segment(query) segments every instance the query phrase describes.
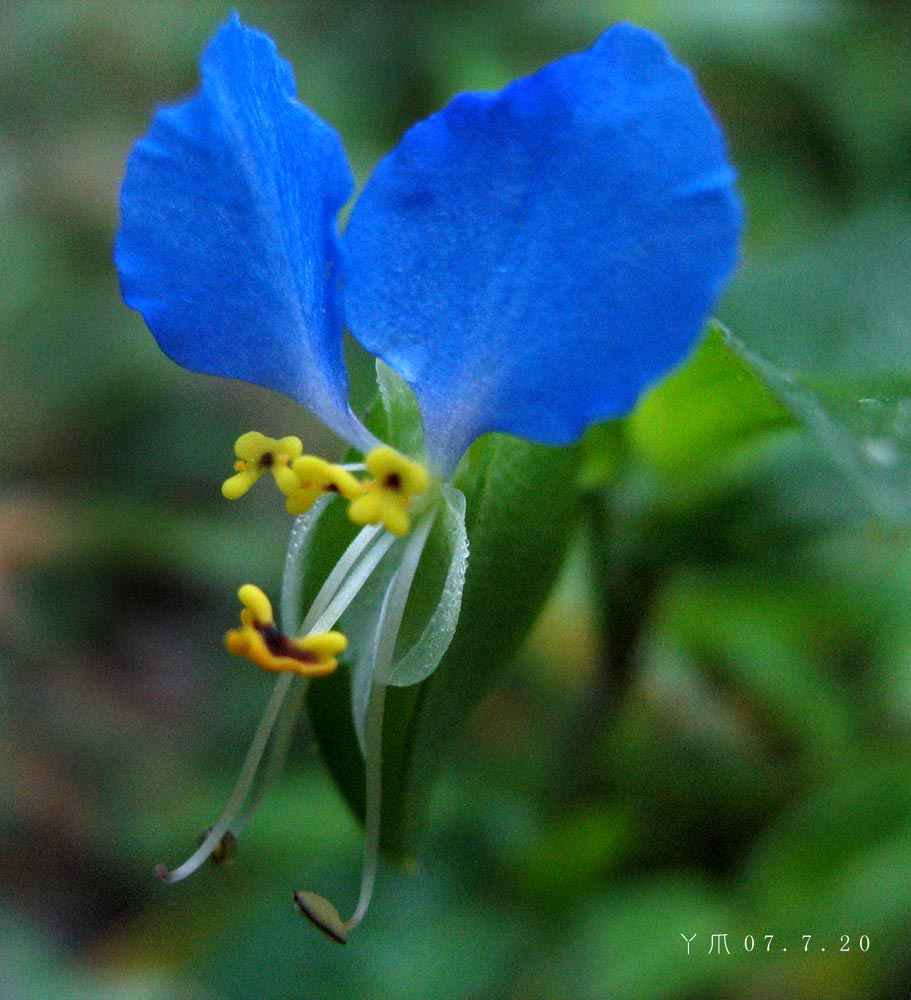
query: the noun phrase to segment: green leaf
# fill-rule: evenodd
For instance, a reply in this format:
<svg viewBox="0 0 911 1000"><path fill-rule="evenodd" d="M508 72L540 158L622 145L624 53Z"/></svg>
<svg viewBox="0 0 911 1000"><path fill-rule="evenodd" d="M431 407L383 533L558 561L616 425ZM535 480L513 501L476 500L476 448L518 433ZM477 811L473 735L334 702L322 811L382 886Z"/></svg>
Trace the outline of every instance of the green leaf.
<svg viewBox="0 0 911 1000"><path fill-rule="evenodd" d="M795 744L811 747L817 761L837 764L850 744L852 733L852 700L833 676L831 661L819 651L820 640L806 624L813 614L824 615L819 605L826 606L833 629L838 621L833 596L826 593L822 584L808 594L805 581L775 583L738 572L719 572L702 578L692 573L665 594L664 621L716 688L734 692L734 697L758 715L768 730Z"/></svg>
<svg viewBox="0 0 911 1000"><path fill-rule="evenodd" d="M793 425L793 417L759 377L727 330L720 323L712 322L699 346L685 366L668 377L644 397L626 422L629 441L641 457L663 471L700 471L720 458L722 454L768 431Z"/></svg>
<svg viewBox="0 0 911 1000"><path fill-rule="evenodd" d="M740 345L741 355L763 379L769 388L842 470L877 516L888 524L901 524L911 518L911 376L817 383L784 371Z"/></svg>
<svg viewBox="0 0 911 1000"><path fill-rule="evenodd" d="M911 249L911 211L905 198L894 198L871 207L860 208L835 221L801 248L753 254L725 300L725 313L735 329L749 332L749 347L730 341L745 363L830 456L876 515L888 523L905 523L911 515L911 305L911 286L907 279L907 263Z"/></svg>
<svg viewBox="0 0 911 1000"><path fill-rule="evenodd" d="M403 379L391 368L377 358L376 365L376 377L385 425L385 431L379 434L383 440L391 444L404 454L414 456L423 456L423 436L421 419L414 393Z"/></svg>

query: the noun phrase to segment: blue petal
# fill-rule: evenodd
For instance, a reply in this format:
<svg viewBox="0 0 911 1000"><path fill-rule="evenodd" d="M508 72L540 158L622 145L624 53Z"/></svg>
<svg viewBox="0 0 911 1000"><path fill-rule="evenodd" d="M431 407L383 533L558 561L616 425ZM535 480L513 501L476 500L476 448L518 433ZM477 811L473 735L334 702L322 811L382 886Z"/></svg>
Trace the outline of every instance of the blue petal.
<svg viewBox="0 0 911 1000"><path fill-rule="evenodd" d="M353 180L341 143L334 131L296 100L292 73L268 36L242 26L236 14L218 33L202 57L202 91L188 102L158 112L147 135L138 142L130 158L121 196L122 224L114 251L125 301L142 314L161 347L173 360L194 371L240 379L274 389L300 401L337 432L359 444L369 439L348 409L338 294L340 271L336 215L353 191Z"/></svg>
<svg viewBox="0 0 911 1000"><path fill-rule="evenodd" d="M355 207L346 235L345 315L354 336L401 374L415 391L422 411L430 460L442 469L450 469L473 438L491 429L554 445L575 441L589 423L626 413L646 385L685 357L736 261L741 215L721 135L687 70L675 62L661 41L647 32L622 24L607 32L591 51L563 59L495 94L465 94L412 130L376 170Z"/></svg>

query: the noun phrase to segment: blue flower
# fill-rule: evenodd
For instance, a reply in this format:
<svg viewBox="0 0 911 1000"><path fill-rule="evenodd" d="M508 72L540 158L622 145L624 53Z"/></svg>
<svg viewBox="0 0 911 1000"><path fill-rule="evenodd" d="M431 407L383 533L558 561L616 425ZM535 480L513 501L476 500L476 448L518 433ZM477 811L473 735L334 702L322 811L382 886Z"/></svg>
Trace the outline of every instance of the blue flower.
<svg viewBox="0 0 911 1000"><path fill-rule="evenodd" d="M126 303L140 311L164 352L190 370L241 379L287 394L363 451L374 443L349 408L342 352L343 327L405 379L418 397L430 465L448 476L472 440L486 431L502 431L547 444L568 445L592 423L628 413L642 390L682 359L691 348L736 261L740 213L722 137L689 74L653 34L624 24L611 29L587 52L569 56L495 93L468 93L409 131L368 180L340 239L336 219L355 187L340 140L332 129L296 100L292 73L268 36L243 26L235 15L217 34L202 58L202 91L187 103L160 111L131 156L122 192L122 225L115 248Z"/></svg>
<svg viewBox="0 0 911 1000"><path fill-rule="evenodd" d="M165 353L190 370L240 379L292 396L365 456L365 464L341 467L301 453L300 440L247 433L237 440L235 474L223 486L225 497L238 498L269 470L296 515L282 592L280 632L268 599L256 586L241 587L241 627L228 633L227 648L281 674L229 804L198 850L166 879L178 880L226 849L254 806L245 807L267 746L295 683L333 671L345 651L352 673L352 711L366 761L366 849L361 896L352 918L342 922L332 904L311 892L295 894L301 911L339 942L366 912L376 871L381 781L380 747L385 689L423 681L439 664L457 625L468 556L464 497L449 482L472 440L496 430L548 445L572 444L592 423L627 414L645 388L686 357L735 264L741 215L722 136L692 79L654 35L627 25L614 26L587 52L569 56L495 93L466 93L408 132L370 177L341 236L336 218L354 191L352 175L337 133L296 100L292 72L266 35L243 26L235 15L222 27L202 57L202 90L186 103L159 111L131 155L121 195L122 223L114 251L126 302L140 312ZM342 347L345 326L376 357L383 400L402 400L400 377L414 392L424 436L407 457L380 442L350 410ZM300 623L299 582L306 549L332 494L347 498L352 521L365 526L348 545ZM400 653L397 641L425 545L435 530L438 603L410 648Z"/></svg>

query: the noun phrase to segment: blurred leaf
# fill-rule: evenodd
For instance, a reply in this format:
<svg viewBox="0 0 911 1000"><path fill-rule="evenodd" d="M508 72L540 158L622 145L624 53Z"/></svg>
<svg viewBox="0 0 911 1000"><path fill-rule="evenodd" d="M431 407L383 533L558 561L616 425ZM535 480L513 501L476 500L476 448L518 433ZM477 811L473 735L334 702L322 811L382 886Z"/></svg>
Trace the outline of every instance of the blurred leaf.
<svg viewBox="0 0 911 1000"><path fill-rule="evenodd" d="M843 336L840 345L845 367L839 378L823 379L790 373L751 350L716 322L686 365L647 394L623 426L634 448L648 462L666 472L703 474L716 467L725 453L772 430L801 425L836 463L876 514L888 522L904 522L911 516L911 335L892 345L875 338L877 350L863 352L851 337ZM589 445L588 478L610 477L617 467L615 438L597 439L607 458L600 458L597 448ZM909 327L911 331L911 303L909 299Z"/></svg>
<svg viewBox="0 0 911 1000"><path fill-rule="evenodd" d="M579 476L580 487L585 491L591 491L610 483L621 467L624 456L624 434L622 421L613 420L593 425L588 429L581 441L582 460Z"/></svg>
<svg viewBox="0 0 911 1000"><path fill-rule="evenodd" d="M61 954L57 954L39 934L29 929L10 912L0 911L0 994L6 1000L45 1000L59 997L68 1000L206 1000L208 994L185 980L156 969L100 973L84 969L72 969Z"/></svg>
<svg viewBox="0 0 911 1000"><path fill-rule="evenodd" d="M299 998L309 1000L390 1000L425 1000L429 995L442 998L501 997L502 981L510 971L523 931L522 912L502 907L497 899L484 895L461 873L435 864L416 877L384 878L378 883L371 913L351 936L344 950L321 936L290 910L290 896L251 892L229 915L230 919L207 955L194 968L218 1000L248 1000L252 998ZM337 877L329 887L345 892ZM353 881L356 872L348 868L343 875Z"/></svg>
<svg viewBox="0 0 911 1000"><path fill-rule="evenodd" d="M690 575L666 596L669 622L684 646L692 652L703 670L745 699L740 708L752 723L771 727L772 744L778 739L795 740L813 748L813 758L833 762L850 742L854 722L850 699L831 669L831 651L826 648L825 637L810 625L822 618L821 609L826 607L829 619L834 619L834 598L817 590L808 594L801 578L772 585L766 578L723 573L701 581Z"/></svg>
<svg viewBox="0 0 911 1000"><path fill-rule="evenodd" d="M891 968L900 968L907 956L907 941L911 928L911 771L906 753L894 753L846 756L817 787L798 799L758 841L747 863L743 885L741 926L754 926L758 912L782 942L789 939L796 945L802 934L813 934L803 968L795 970L793 960L779 955L777 975L802 995L825 998L891 996L881 990Z"/></svg>
<svg viewBox="0 0 911 1000"><path fill-rule="evenodd" d="M906 523L911 515L911 372L902 376L899 369L889 380L882 378L815 385L801 377L785 373L769 362L744 349L744 354L769 387L850 480L873 512L887 524Z"/></svg>
<svg viewBox="0 0 911 1000"><path fill-rule="evenodd" d="M845 923L844 932L871 933L875 909L908 922L911 911L911 863L907 850L892 853L892 876L888 881L872 880L858 896L865 857L877 865L878 844L886 849L897 839L911 837L911 764L905 755L874 754L845 757L820 784L794 803L757 843L747 864L744 888L752 907L761 907L773 919L793 928L811 912L818 918L824 908L836 923L825 928L834 932L839 921ZM899 907L886 902L896 892L904 902ZM848 880L855 886L850 892L844 892Z"/></svg>
<svg viewBox="0 0 911 1000"><path fill-rule="evenodd" d="M888 523L905 523L911 515L911 284L907 281L911 247L911 209L906 200L897 198L857 211L818 234L813 242L799 250L756 257L748 264L726 300L725 313L749 344L745 346L732 342L745 361L800 423L805 426L855 486L875 514Z"/></svg>
<svg viewBox="0 0 911 1000"><path fill-rule="evenodd" d="M911 379L911 284L908 280L908 263L911 258L911 206L906 198L892 197L839 218L796 246L784 244L769 252L750 255L724 301L724 320L748 346L785 373L795 373L814 383L857 384Z"/></svg>
<svg viewBox="0 0 911 1000"><path fill-rule="evenodd" d="M720 894L700 883L698 877L657 876L646 879L630 878L612 886L603 897L582 903L573 917L563 923L546 944L527 977L528 995L555 1000L570 996L575 1000L668 1000L709 995L735 973L738 959L733 955L708 955L711 936L731 926L729 907ZM689 955L685 938L692 940Z"/></svg>
<svg viewBox="0 0 911 1000"><path fill-rule="evenodd" d="M629 856L636 831L628 810L608 804L597 803L569 810L557 820L541 839L537 840L515 860L516 868L525 889L546 898L550 904L566 905L567 898L577 898L596 880Z"/></svg>
<svg viewBox="0 0 911 1000"><path fill-rule="evenodd" d="M665 471L691 471L697 474L709 466L716 465L726 452L770 430L794 425L793 419L746 362L728 331L714 321L688 362L647 394L627 420L628 435L633 446L646 460Z"/></svg>

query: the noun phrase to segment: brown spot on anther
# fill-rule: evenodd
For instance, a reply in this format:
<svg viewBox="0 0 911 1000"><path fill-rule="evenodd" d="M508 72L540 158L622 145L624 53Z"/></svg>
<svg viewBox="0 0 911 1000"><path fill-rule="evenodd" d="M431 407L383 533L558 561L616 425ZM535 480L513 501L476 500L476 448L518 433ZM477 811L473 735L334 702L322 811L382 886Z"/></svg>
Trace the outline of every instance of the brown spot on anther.
<svg viewBox="0 0 911 1000"><path fill-rule="evenodd" d="M397 491L401 490L402 486L401 476L398 473L394 472L387 475L383 481L383 486L391 490Z"/></svg>
<svg viewBox="0 0 911 1000"><path fill-rule="evenodd" d="M304 652L272 624L257 624L257 629L262 635L268 650L275 657L287 657L303 663L318 663L318 658L311 653Z"/></svg>

